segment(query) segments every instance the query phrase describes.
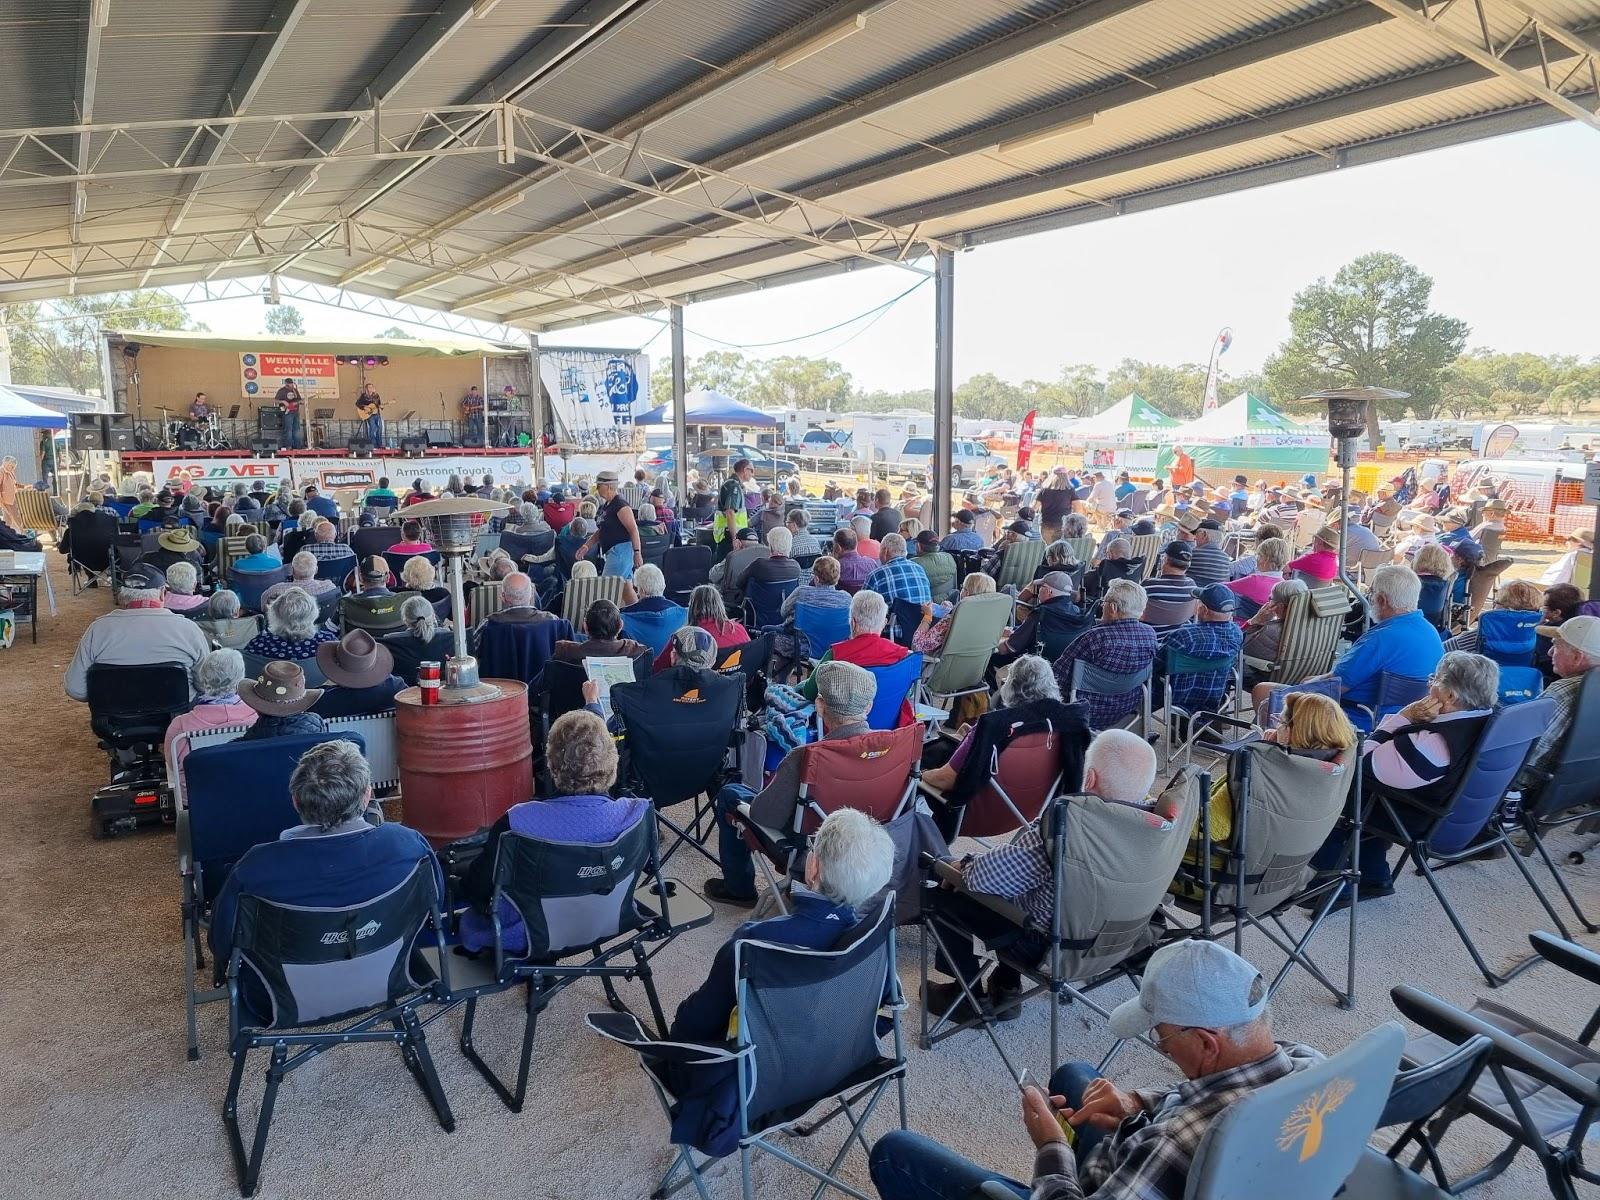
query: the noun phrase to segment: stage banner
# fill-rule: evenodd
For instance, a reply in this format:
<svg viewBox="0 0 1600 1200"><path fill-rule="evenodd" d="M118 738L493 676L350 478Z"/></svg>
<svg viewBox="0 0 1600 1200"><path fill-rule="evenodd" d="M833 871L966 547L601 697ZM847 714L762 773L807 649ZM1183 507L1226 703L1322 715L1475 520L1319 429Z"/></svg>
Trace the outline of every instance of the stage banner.
<svg viewBox="0 0 1600 1200"><path fill-rule="evenodd" d="M585 451L631 450L635 447L634 419L651 410L648 356L640 353L568 348L542 348L539 357L541 379L552 406L557 439Z"/></svg>
<svg viewBox="0 0 1600 1200"><path fill-rule="evenodd" d="M245 398L258 399L273 397L286 379L293 380L304 398L336 400L340 393L334 355L308 354L285 354L246 352L240 354L242 394Z"/></svg>
<svg viewBox="0 0 1600 1200"><path fill-rule="evenodd" d="M293 482L298 489L312 482L324 491L352 488L370 488L376 486L379 477L387 477L393 490L402 494L410 488L414 480L423 479L437 494L453 474L479 483L485 474L492 475L495 486L509 486L519 491L529 486L534 477L530 456L523 455L470 456L411 458L296 457L292 461Z"/></svg>
<svg viewBox="0 0 1600 1200"><path fill-rule="evenodd" d="M220 491L231 491L233 484L242 483L252 487L260 481L272 492L291 481L290 467L288 459L199 459L171 458L154 460L152 468L156 487L214 488Z"/></svg>

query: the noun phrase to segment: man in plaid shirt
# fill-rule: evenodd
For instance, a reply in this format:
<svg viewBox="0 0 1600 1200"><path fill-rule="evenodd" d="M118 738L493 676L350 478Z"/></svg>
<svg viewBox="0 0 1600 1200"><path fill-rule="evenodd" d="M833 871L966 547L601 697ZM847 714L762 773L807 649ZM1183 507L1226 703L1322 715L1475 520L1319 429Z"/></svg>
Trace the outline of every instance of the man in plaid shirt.
<svg viewBox="0 0 1600 1200"><path fill-rule="evenodd" d="M1070 694L1074 662L1082 661L1113 674L1131 674L1152 665L1157 649L1157 639L1154 630L1140 620L1145 608L1146 594L1141 585L1122 578L1108 585L1103 601L1101 622L1074 640L1055 661L1054 668L1063 696ZM1121 695L1106 695L1082 690L1079 697L1087 707L1091 729L1099 730L1120 724L1140 708L1140 692L1136 689Z"/></svg>
<svg viewBox="0 0 1600 1200"><path fill-rule="evenodd" d="M1243 643L1243 632L1234 620L1239 598L1226 584L1215 583L1192 592L1199 602L1196 620L1174 629L1165 640L1165 651L1206 659L1237 659ZM1171 704L1190 713L1213 710L1221 700L1232 672L1231 667L1214 673L1170 675ZM1166 658L1158 668L1167 674Z"/></svg>
<svg viewBox="0 0 1600 1200"><path fill-rule="evenodd" d="M1021 1198L1045 1200L1183 1200L1196 1151L1215 1118L1252 1091L1322 1060L1311 1047L1273 1041L1265 981L1252 965L1218 943L1193 938L1164 947L1151 956L1137 996L1111 1012L1110 1030L1121 1039L1148 1035L1187 1079L1171 1092L1122 1091L1085 1063L1067 1063L1051 1077L1049 1096L1035 1086L1023 1091L1023 1122L1037 1148L1031 1186L980 1168L920 1134L896 1130L879 1139L871 1154L871 1175L882 1200L967 1200L986 1182L997 1181ZM1073 1134L1064 1133L1059 1118L1064 1118Z"/></svg>
<svg viewBox="0 0 1600 1200"><path fill-rule="evenodd" d="M926 573L920 565L906 556L906 545L904 537L896 532L885 535L880 544L880 565L866 579L862 589L882 595L892 611L894 601L906 601L920 606L932 602L930 584Z"/></svg>

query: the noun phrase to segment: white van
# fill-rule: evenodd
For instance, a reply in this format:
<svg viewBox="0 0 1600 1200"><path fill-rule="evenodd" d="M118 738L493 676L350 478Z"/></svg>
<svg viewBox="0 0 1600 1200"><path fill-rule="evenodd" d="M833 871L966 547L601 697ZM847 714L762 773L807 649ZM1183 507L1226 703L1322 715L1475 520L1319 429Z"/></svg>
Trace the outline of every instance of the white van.
<svg viewBox="0 0 1600 1200"><path fill-rule="evenodd" d="M991 452L981 442L957 438L952 446L952 487L962 488L992 470L997 470L1008 465L1004 459ZM925 485L929 484L935 440L931 437L912 437L907 439L895 460L894 466Z"/></svg>

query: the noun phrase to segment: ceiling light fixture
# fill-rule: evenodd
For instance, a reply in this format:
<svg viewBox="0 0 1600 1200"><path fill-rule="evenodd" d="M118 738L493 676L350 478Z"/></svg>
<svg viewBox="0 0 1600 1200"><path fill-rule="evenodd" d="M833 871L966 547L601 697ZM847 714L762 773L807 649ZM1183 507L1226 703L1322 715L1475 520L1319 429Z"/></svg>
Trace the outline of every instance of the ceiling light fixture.
<svg viewBox="0 0 1600 1200"><path fill-rule="evenodd" d="M994 147L994 152L1002 157L1021 153L1061 137L1093 126L1095 122L1095 114L1089 114L1039 132L1000 143Z"/></svg>
<svg viewBox="0 0 1600 1200"><path fill-rule="evenodd" d="M867 13L861 13L826 30L791 50L777 57L774 63L776 69L782 71L787 70L805 61L811 57L843 41L867 27Z"/></svg>
<svg viewBox="0 0 1600 1200"><path fill-rule="evenodd" d="M526 197L526 191L517 191L483 210L486 215L500 215L518 206Z"/></svg>

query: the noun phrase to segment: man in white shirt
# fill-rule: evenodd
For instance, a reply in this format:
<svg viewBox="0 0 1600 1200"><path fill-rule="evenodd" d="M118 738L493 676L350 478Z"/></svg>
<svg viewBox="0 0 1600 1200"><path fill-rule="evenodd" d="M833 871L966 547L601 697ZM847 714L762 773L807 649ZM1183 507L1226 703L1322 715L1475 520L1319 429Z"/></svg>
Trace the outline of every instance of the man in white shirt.
<svg viewBox="0 0 1600 1200"><path fill-rule="evenodd" d="M211 647L196 622L164 607L165 582L159 571L147 566L137 566L125 575L118 596L119 608L96 619L83 633L65 676L66 695L81 702L88 700L88 668L97 665L138 666L177 662L191 672Z"/></svg>
<svg viewBox="0 0 1600 1200"><path fill-rule="evenodd" d="M1096 472L1093 477L1093 483L1088 502L1090 508L1108 522L1112 518L1118 507L1115 494L1115 486L1103 472Z"/></svg>

